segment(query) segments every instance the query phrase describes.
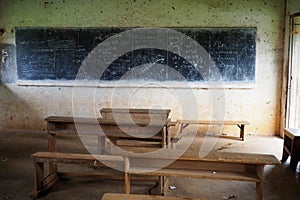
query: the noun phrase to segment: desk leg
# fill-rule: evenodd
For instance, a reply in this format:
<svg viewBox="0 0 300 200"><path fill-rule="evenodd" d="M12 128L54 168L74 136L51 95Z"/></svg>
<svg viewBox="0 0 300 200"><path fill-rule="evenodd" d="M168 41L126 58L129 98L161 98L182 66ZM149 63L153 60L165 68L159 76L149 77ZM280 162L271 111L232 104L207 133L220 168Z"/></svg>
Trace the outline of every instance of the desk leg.
<svg viewBox="0 0 300 200"><path fill-rule="evenodd" d="M242 124L240 127L240 137L242 140L243 142L244 140L245 126L245 125Z"/></svg>
<svg viewBox="0 0 300 200"><path fill-rule="evenodd" d="M300 161L300 151L299 153L300 147L300 140L296 138L294 138L292 142L291 158L290 163L290 167L294 170L296 170L298 162Z"/></svg>
<svg viewBox="0 0 300 200"><path fill-rule="evenodd" d="M295 150L297 149L293 149L291 154L290 165L291 169L296 170L298 162L300 161L300 156L298 152Z"/></svg>
<svg viewBox="0 0 300 200"><path fill-rule="evenodd" d="M287 144L286 139L287 141L287 136L285 136L284 141L283 149L281 162L283 163L288 159L289 155L290 154L286 151L285 146L286 142Z"/></svg>
<svg viewBox="0 0 300 200"><path fill-rule="evenodd" d="M258 166L257 167L257 174L260 180L260 182L256 182L256 200L263 200L263 191L264 177L263 172L264 174L264 165L260 165Z"/></svg>
<svg viewBox="0 0 300 200"><path fill-rule="evenodd" d="M105 154L105 137L100 135L98 137L98 154Z"/></svg>
<svg viewBox="0 0 300 200"><path fill-rule="evenodd" d="M51 152L55 152L57 151L56 146L56 135L54 134L48 134L48 151ZM49 174L52 174L57 173L57 164L49 162Z"/></svg>
<svg viewBox="0 0 300 200"><path fill-rule="evenodd" d="M161 147L163 148L167 147L169 140L168 132L168 128L167 127L163 127L162 131L161 129L162 133L162 142Z"/></svg>

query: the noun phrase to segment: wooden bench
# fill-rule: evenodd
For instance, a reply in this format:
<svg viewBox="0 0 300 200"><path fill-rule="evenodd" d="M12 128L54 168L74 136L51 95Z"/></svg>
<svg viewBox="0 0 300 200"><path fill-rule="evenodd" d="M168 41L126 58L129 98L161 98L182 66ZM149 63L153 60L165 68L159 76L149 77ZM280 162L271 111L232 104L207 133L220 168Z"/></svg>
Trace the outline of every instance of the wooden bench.
<svg viewBox="0 0 300 200"><path fill-rule="evenodd" d="M101 200L203 200L205 199L191 198L182 198L178 197L162 196L144 195L126 194L109 193L105 193L102 198Z"/></svg>
<svg viewBox="0 0 300 200"><path fill-rule="evenodd" d="M125 190L128 195L130 192L130 175L141 174L151 176L157 176L191 178L202 178L220 180L245 181L256 182L256 200L263 200L263 195L264 165L275 165L280 164L279 160L273 155L255 154L231 153L217 153L209 154L203 158L199 158L196 152L188 151L178 158L177 158L175 149L170 150L172 151L162 153L154 156L140 155L142 156L135 155L129 156L125 166L125 172L127 173L125 181ZM167 181L163 180L161 191L166 194L167 185ZM161 163L167 163L170 162L168 165L161 167Z"/></svg>
<svg viewBox="0 0 300 200"><path fill-rule="evenodd" d="M249 123L248 121L233 121L235 120L229 121L218 121L200 120L178 120L179 128L179 136L176 137L179 138L183 135L183 129L189 125L193 124L198 125L215 125L219 126L228 125L237 125L240 130L240 134L239 138L243 141L244 141L245 133L245 126L250 124Z"/></svg>
<svg viewBox="0 0 300 200"><path fill-rule="evenodd" d="M35 177L34 190L30 193L30 197L34 198L38 198L44 193L48 191L59 178L61 176L66 176L73 175L81 177L91 176L90 174L76 174L59 172L56 170L55 172L51 171L46 175L44 169L44 163L51 163L56 164L60 163L69 164L79 164L93 166L104 166L104 163L109 163L110 166L122 167L124 169L125 164L125 160L122 156L102 155L78 154L63 153L53 152L37 152L31 155L33 160ZM92 176L99 176L100 178L119 179L123 179L126 177L116 177L115 175L93 174Z"/></svg>

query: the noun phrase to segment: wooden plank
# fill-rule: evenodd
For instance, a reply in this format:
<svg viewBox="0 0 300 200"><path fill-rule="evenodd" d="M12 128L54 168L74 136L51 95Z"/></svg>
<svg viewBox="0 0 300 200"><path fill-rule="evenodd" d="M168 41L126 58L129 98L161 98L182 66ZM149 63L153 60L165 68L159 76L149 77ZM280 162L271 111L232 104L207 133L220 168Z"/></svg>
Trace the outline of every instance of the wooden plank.
<svg viewBox="0 0 300 200"><path fill-rule="evenodd" d="M112 174L108 174L90 173L81 173L63 172L59 172L57 173L58 177L70 177L89 178L96 178L114 180L121 180L121 181L125 180L125 179L124 175ZM130 177L130 180L136 182L158 182L158 181L157 177L141 176L134 176Z"/></svg>
<svg viewBox="0 0 300 200"><path fill-rule="evenodd" d="M105 113L109 113L113 112L120 113L151 113L166 114L164 113L169 114L171 110L169 109L152 109L136 108L103 108L100 110L100 114L101 112Z"/></svg>
<svg viewBox="0 0 300 200"><path fill-rule="evenodd" d="M264 167L263 165L259 165L258 167L257 165L257 175L261 181L256 183L256 200L263 200L263 191L264 177L263 172L264 174Z"/></svg>
<svg viewBox="0 0 300 200"><path fill-rule="evenodd" d="M120 119L118 120L103 118L78 118L59 116L51 116L45 119L47 122L54 123L58 123L65 124L70 123L89 124L105 124L110 125L108 124L117 125L136 125L147 126L145 125L154 126L162 126L166 125L171 121L170 119L160 120L153 120L152 119L151 124L149 120L133 120L135 121L129 120L124 120ZM172 124L174 123L173 121Z"/></svg>
<svg viewBox="0 0 300 200"><path fill-rule="evenodd" d="M130 156L130 154L135 153L145 153L154 152L162 148L152 147L141 147L127 146L123 146L120 148L126 151L125 155L124 152L125 151L121 151L116 148L112 148L110 151L111 154L114 155L123 155L124 153L124 156L129 154ZM127 152L128 154L126 154Z"/></svg>
<svg viewBox="0 0 300 200"><path fill-rule="evenodd" d="M285 128L284 130L284 134L290 136L288 137L293 139L295 137L300 137L300 129L290 128Z"/></svg>
<svg viewBox="0 0 300 200"><path fill-rule="evenodd" d="M205 162L197 161L190 161L176 160L168 166L167 167L167 168L172 169L188 169L216 171L216 172L219 171L238 172L251 172L255 173L256 171L256 165L243 164L235 163L227 163L215 162L211 162L203 161Z"/></svg>
<svg viewBox="0 0 300 200"><path fill-rule="evenodd" d="M136 123L139 121L144 121L148 123L150 122L153 123L154 121L159 122L166 121L168 118L170 111L170 109L151 109L121 108L102 108L100 111L101 116L105 119L114 119L120 121L120 120L133 121Z"/></svg>
<svg viewBox="0 0 300 200"><path fill-rule="evenodd" d="M127 194L123 194L109 193L105 193L102 198L102 200L203 200L205 199L191 198L182 198L178 197L162 196L145 195Z"/></svg>
<svg viewBox="0 0 300 200"><path fill-rule="evenodd" d="M154 141L148 140L150 141L145 141L144 139L140 140L127 140L123 139L125 140L118 140L117 142L117 146L121 146L138 147L145 147L145 148L149 147L153 147L160 148L162 147L162 143L160 139L160 141Z"/></svg>
<svg viewBox="0 0 300 200"><path fill-rule="evenodd" d="M248 121L234 120L227 120L221 121L215 120L217 121L211 120L178 120L178 123L183 124L198 124L215 125L239 125L243 124L245 125L249 125L249 122Z"/></svg>
<svg viewBox="0 0 300 200"><path fill-rule="evenodd" d="M150 122L149 120L133 120L135 121L127 120L123 120L119 119L119 120L110 119L102 118L98 118L98 120L101 125L106 125L104 124L110 125L108 124L117 125L127 125L131 126L133 125L148 126L155 126L162 127L167 125L170 120L171 119L159 120L154 120Z"/></svg>
<svg viewBox="0 0 300 200"><path fill-rule="evenodd" d="M260 182L260 180L256 173L243 173L235 172L219 171L215 172L215 171L200 170L178 169L171 169L163 168L158 170L155 168L140 168L130 167L129 175L130 174L140 174L152 176L168 176L186 178L202 178L209 179L226 180L241 181L245 181Z"/></svg>
<svg viewBox="0 0 300 200"><path fill-rule="evenodd" d="M53 122L68 123L74 123L74 121L75 121L73 117L65 116L50 116L45 119L45 120L49 122ZM76 121L78 121L86 123L96 123L97 121L97 119L91 118L76 118Z"/></svg>
<svg viewBox="0 0 300 200"><path fill-rule="evenodd" d="M150 154L152 155L144 154L132 154L124 152L123 156L127 156L131 158L150 159L159 159L180 160L203 161L211 162L228 163L234 163L251 164L274 165L281 164L279 160L273 155L268 154L250 153L245 153L223 152L212 152L204 157L199 157L199 152L197 151L188 150L184 153L179 149L165 149L157 154Z"/></svg>
<svg viewBox="0 0 300 200"><path fill-rule="evenodd" d="M64 163L69 163L70 161L76 163L78 163L82 161L93 161L98 160L105 161L120 162L124 162L124 158L122 156L106 155L101 155L81 154L65 153L53 152L37 152L31 155L34 160L39 160L44 161L48 160L50 161Z"/></svg>

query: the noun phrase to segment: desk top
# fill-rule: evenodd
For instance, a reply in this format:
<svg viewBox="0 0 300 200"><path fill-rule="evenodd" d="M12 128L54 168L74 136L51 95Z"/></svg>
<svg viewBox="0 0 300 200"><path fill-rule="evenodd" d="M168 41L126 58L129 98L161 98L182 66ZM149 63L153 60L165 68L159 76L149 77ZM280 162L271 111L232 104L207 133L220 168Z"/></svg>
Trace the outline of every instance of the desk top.
<svg viewBox="0 0 300 200"><path fill-rule="evenodd" d="M160 120L154 121L149 122L149 120L131 120L133 121L125 120L118 120L116 121L112 119L100 118L81 118L83 117L77 118L61 116L51 116L47 118L46 117L45 121L55 123L78 123L91 124L110 125L131 125L150 126L164 126L169 125L167 126L172 126L176 125L176 122L171 122L170 118L165 121Z"/></svg>
<svg viewBox="0 0 300 200"><path fill-rule="evenodd" d="M284 131L285 135L289 135L291 137L300 137L300 129L290 128L285 128Z"/></svg>

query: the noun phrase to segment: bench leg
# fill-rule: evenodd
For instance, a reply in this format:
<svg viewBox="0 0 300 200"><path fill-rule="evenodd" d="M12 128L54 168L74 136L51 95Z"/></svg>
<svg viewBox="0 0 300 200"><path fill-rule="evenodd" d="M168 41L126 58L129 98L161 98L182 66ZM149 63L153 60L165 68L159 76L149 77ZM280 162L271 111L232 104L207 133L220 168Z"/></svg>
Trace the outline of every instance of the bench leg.
<svg viewBox="0 0 300 200"><path fill-rule="evenodd" d="M256 185L256 200L263 200L263 183L261 182L257 182Z"/></svg>
<svg viewBox="0 0 300 200"><path fill-rule="evenodd" d="M37 191L41 190L43 186L44 172L44 163L42 162L35 162L34 166L35 170L35 190Z"/></svg>
<svg viewBox="0 0 300 200"><path fill-rule="evenodd" d="M125 173L125 178L124 193L126 194L130 194L130 180L129 175L126 171Z"/></svg>
<svg viewBox="0 0 300 200"><path fill-rule="evenodd" d="M48 134L48 151L51 152L56 152L56 135L54 134ZM56 163L49 162L49 174L56 174L57 172L57 167Z"/></svg>
<svg viewBox="0 0 300 200"><path fill-rule="evenodd" d="M44 172L44 163L42 162L38 162L34 161L34 189L30 194L29 196L32 198L36 198L40 195L39 194L43 189Z"/></svg>
<svg viewBox="0 0 300 200"><path fill-rule="evenodd" d="M44 162L42 162L34 161L34 169L35 173L34 178L35 176L34 186L34 190L28 195L32 198L37 198L41 196L47 191L51 188L58 179L58 177L57 173L52 173L45 177L44 166Z"/></svg>
<svg viewBox="0 0 300 200"><path fill-rule="evenodd" d="M159 176L159 194L162 196L166 196L169 183L169 181L167 177L163 176Z"/></svg>
<svg viewBox="0 0 300 200"><path fill-rule="evenodd" d="M125 158L125 164L124 162L125 168L124 166L125 170L125 175L124 180L125 178L124 183L125 181L124 186L124 190L125 194L130 194L130 177L129 170L130 166L129 159L127 158Z"/></svg>
<svg viewBox="0 0 300 200"><path fill-rule="evenodd" d="M263 188L264 180L263 182L264 177L263 172L264 174L264 165L259 165L261 166L257 166L257 174L260 179L260 182L256 182L256 200L263 200Z"/></svg>

